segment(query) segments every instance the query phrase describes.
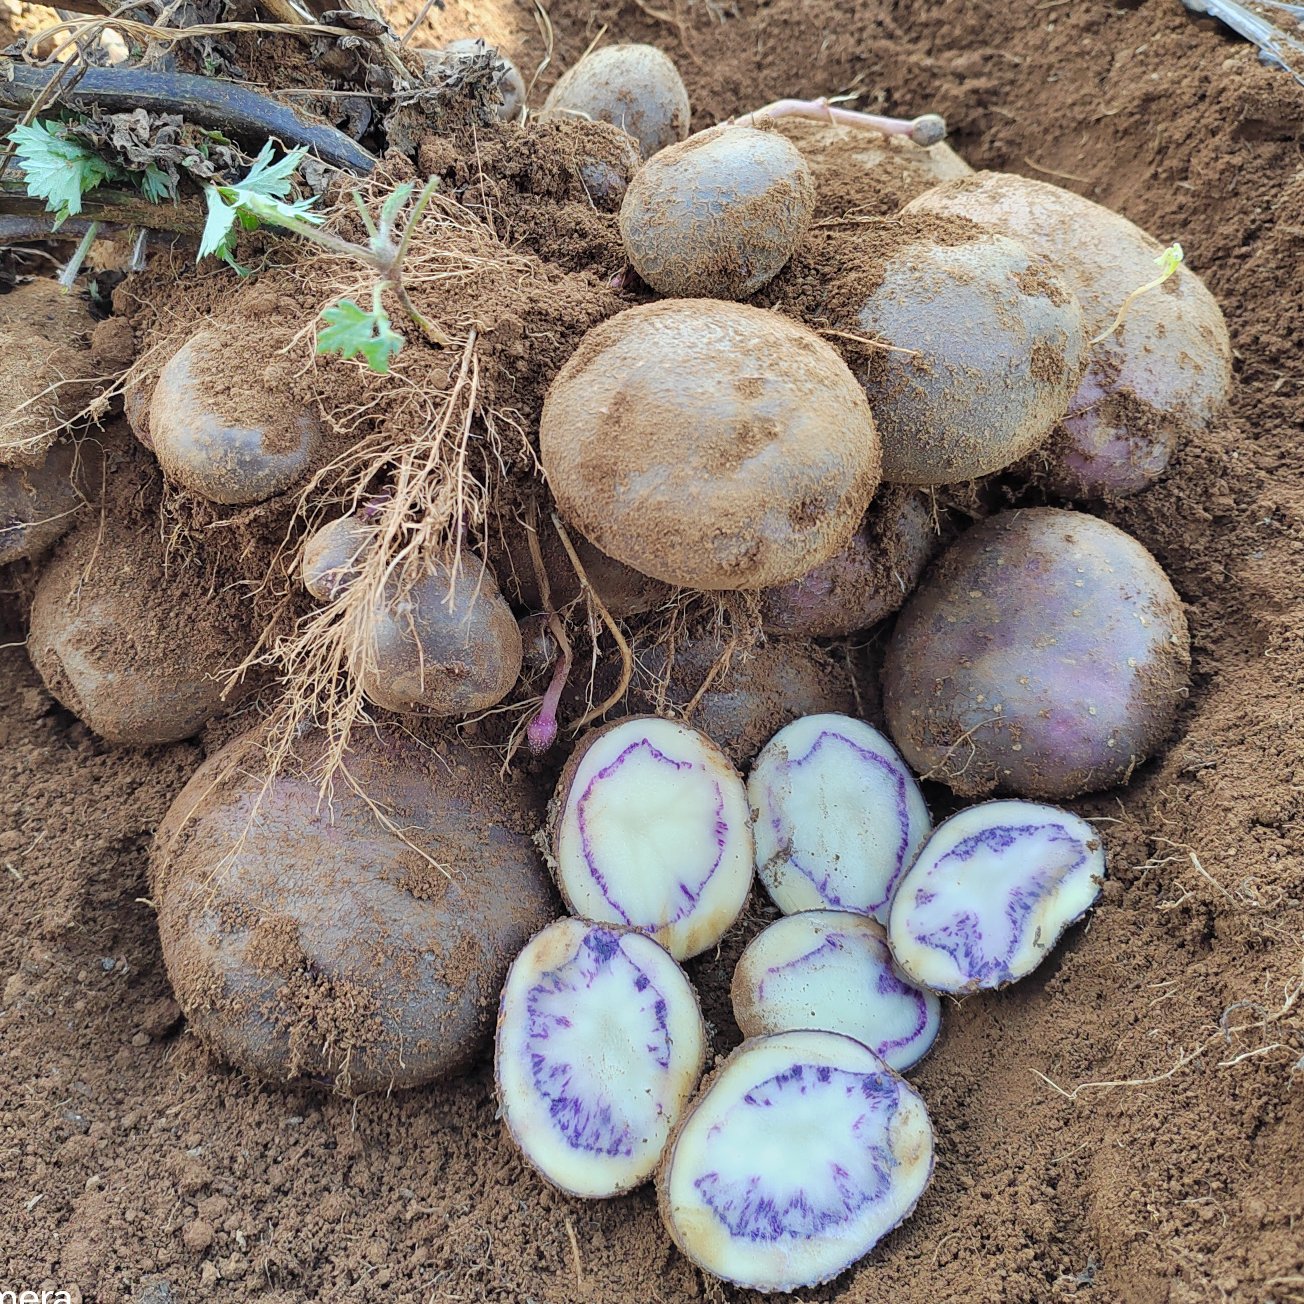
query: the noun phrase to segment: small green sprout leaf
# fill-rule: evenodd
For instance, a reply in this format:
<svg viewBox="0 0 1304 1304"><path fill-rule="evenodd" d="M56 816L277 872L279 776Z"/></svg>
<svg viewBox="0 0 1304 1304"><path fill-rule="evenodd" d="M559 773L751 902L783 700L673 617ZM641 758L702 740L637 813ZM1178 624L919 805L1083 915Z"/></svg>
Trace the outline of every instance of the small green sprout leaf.
<svg viewBox="0 0 1304 1304"><path fill-rule="evenodd" d="M345 299L326 308L321 315L325 325L317 334L316 351L318 355L338 354L346 360L361 353L373 372L380 375L388 375L391 361L404 345L404 336L392 328L390 318L381 305L381 288L377 286L373 295L373 305L370 313L351 300Z"/></svg>
<svg viewBox="0 0 1304 1304"><path fill-rule="evenodd" d="M114 166L84 145L59 135L57 123L37 121L27 126L17 126L8 134L15 147L15 154L25 174L27 191L32 197L46 199L47 210L57 215L55 230L69 217L81 212L83 196L106 180L120 175Z"/></svg>
<svg viewBox="0 0 1304 1304"><path fill-rule="evenodd" d="M1111 325L1098 335L1088 341L1089 346L1101 343L1115 333L1122 324L1126 313L1133 301L1141 295L1159 287L1173 275L1184 261L1184 253L1181 243L1174 242L1153 259L1161 271L1157 277L1134 290L1126 297Z"/></svg>

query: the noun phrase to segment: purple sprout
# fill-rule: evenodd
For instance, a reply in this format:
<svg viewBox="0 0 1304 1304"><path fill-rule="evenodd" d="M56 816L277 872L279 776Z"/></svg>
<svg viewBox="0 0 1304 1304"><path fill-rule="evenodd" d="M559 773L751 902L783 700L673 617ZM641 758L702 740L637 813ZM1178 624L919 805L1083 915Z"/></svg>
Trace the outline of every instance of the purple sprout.
<svg viewBox="0 0 1304 1304"><path fill-rule="evenodd" d="M535 935L511 967L501 999L495 1054L496 1081L501 1112L510 1135L534 1168L549 1182L572 1195L602 1199L629 1191L651 1177L673 1128L702 1073L706 1049L705 1030L696 997L686 976L665 950L643 934L577 919L560 919Z"/></svg>
<svg viewBox="0 0 1304 1304"><path fill-rule="evenodd" d="M1090 824L1070 812L1037 803L1009 800L988 802L962 811L939 826L899 885L892 902L888 928L889 943L899 966L913 981L934 991L959 995L1002 987L1029 975L1051 951L1066 928L1081 918L1097 899L1105 873L1103 841Z"/></svg>

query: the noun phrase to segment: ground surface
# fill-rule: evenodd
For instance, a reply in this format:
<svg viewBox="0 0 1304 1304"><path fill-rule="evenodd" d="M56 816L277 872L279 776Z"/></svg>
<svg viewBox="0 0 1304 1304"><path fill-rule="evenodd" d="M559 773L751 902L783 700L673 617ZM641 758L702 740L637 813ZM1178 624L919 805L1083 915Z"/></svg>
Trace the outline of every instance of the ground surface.
<svg viewBox="0 0 1304 1304"><path fill-rule="evenodd" d="M938 1174L915 1217L858 1269L809 1298L848 1301L1304 1301L1304 1003L1285 1008L1304 977L1304 365L1304 91L1211 23L1194 21L1172 0L1127 6L802 0L581 4L565 0L548 8L554 44L535 96L595 38L655 40L681 63L699 126L788 93L862 91L865 105L944 112L971 163L1049 177L1120 210L1165 240L1179 238L1224 305L1238 354L1239 391L1230 416L1178 459L1164 483L1110 516L1153 549L1190 605L1197 679L1174 746L1127 789L1079 805L1105 823L1114 877L1088 929L1075 931L1059 959L1011 992L949 1009L942 1041L916 1075L939 1128ZM500 1133L484 1068L452 1085L359 1103L256 1086L216 1064L174 1018L143 875L150 832L203 754L203 741L140 754L107 749L45 695L19 647L0 654L0 1288L69 1288L87 1300L674 1301L742 1296L707 1285L669 1245L649 1194L585 1205L544 1190ZM530 76L547 48L532 6L450 1L437 36L483 33L503 42ZM693 965L723 1050L737 1038L723 1001L739 936Z"/></svg>

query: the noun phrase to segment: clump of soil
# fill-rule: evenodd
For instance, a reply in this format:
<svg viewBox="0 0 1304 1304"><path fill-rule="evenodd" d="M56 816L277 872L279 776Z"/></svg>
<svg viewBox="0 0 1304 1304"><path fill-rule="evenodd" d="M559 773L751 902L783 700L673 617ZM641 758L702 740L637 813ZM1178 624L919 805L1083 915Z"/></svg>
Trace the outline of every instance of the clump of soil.
<svg viewBox="0 0 1304 1304"><path fill-rule="evenodd" d="M1165 241L1178 238L1223 305L1236 347L1239 388L1227 417L1185 445L1157 486L1102 512L1156 554L1189 607L1196 681L1170 748L1123 789L1074 804L1104 829L1112 875L1093 919L1026 983L946 1009L941 1040L915 1076L938 1128L938 1171L916 1214L861 1266L810 1298L932 1300L1288 1301L1304 1297L1299 1218L1304 956L1304 477L1297 453L1304 406L1299 376L1303 91L1215 24L1154 0L1126 7L908 4L869 8L828 0L652 7L550 4L546 41L529 5L449 7L417 35L425 45L483 30L532 78L534 103L597 35L661 44L682 68L699 128L783 95L861 91L864 108L943 112L966 162L1055 180L1124 213ZM144 868L154 827L203 756L246 720L224 721L193 742L137 752L108 748L48 697L19 649L0 652L0 793L5 972L0 974L0 1177L9 1195L0 1218L5 1281L97 1299L346 1300L362 1295L552 1302L756 1298L708 1284L670 1246L649 1191L594 1205L559 1197L527 1170L497 1124L488 1066L438 1088L348 1102L326 1094L261 1087L211 1059L171 1006ZM527 201L515 207L532 273L509 301L464 281L462 299L479 304L493 401L531 435L544 389L585 329L626 303L608 289L611 213L591 223L593 256L549 266ZM182 500L163 519L224 539L223 554L266 580L293 506L275 502L234 515ZM771 912L758 895L717 951L690 964L721 1055L738 1041L727 998L732 965ZM139 345L151 348L150 303L163 307L167 275L131 281ZM8 640L21 640L26 584L22 567L1 583ZM287 287L304 321L339 287L300 287L287 270L260 284ZM379 382L330 363L354 418ZM198 277L219 310L232 282L217 268ZM251 620L267 616L270 584L251 594ZM419 8L406 0L391 16L400 30Z"/></svg>

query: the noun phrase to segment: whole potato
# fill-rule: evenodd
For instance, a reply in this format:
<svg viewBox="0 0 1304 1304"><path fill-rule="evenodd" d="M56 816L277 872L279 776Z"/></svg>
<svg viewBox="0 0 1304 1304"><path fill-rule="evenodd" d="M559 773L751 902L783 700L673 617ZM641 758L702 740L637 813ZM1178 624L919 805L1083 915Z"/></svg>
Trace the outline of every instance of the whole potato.
<svg viewBox="0 0 1304 1304"><path fill-rule="evenodd" d="M394 728L355 731L329 803L319 798L324 743L310 734L281 773L268 779L263 737L246 733L207 761L180 793L157 833L150 866L164 960L176 995L194 1030L218 1056L257 1076L280 1082L301 1078L324 1080L351 1094L422 1084L465 1068L487 1041L503 976L512 957L531 934L557 914L531 835L542 814L526 789L503 783L492 759L466 746L446 744L436 753Z"/></svg>
<svg viewBox="0 0 1304 1304"><path fill-rule="evenodd" d="M932 503L926 494L893 486L882 488L848 545L835 556L789 584L763 590L759 596L766 630L808 638L844 636L869 627L897 610L916 586L926 565L940 547L941 538Z"/></svg>
<svg viewBox="0 0 1304 1304"><path fill-rule="evenodd" d="M320 423L314 413L287 400L274 379L249 368L246 341L203 330L186 342L163 367L151 397L148 426L158 460L168 478L211 502L233 505L261 502L297 483L306 474L321 439Z"/></svg>
<svg viewBox="0 0 1304 1304"><path fill-rule="evenodd" d="M837 220L849 215L886 216L895 214L905 203L939 183L972 174L972 169L945 143L923 148L904 136L892 136L839 124L791 116L773 118L773 127L798 148L808 164L816 192L816 218Z"/></svg>
<svg viewBox="0 0 1304 1304"><path fill-rule="evenodd" d="M1075 298L1047 261L1009 238L963 221L903 216L863 230L861 251L831 290L835 326L880 341L888 347L868 349L856 372L864 384L883 445L883 476L890 484L937 485L971 480L1008 466L1042 443L1061 417L1080 378L1085 350L1081 313Z"/></svg>
<svg viewBox="0 0 1304 1304"><path fill-rule="evenodd" d="M1184 431L1206 428L1226 399L1231 381L1231 344L1220 309L1198 276L1183 266L1160 287L1132 300L1120 329L1090 349L1087 369L1069 405L1069 416L1039 462L1050 490L1068 497L1116 497L1138 491L1159 477ZM1156 278L1160 243L1122 216L1076 194L1047 183L1009 174L985 172L938 186L910 202L905 212L960 215L999 229L1052 260L1081 303L1085 333L1091 339L1110 327L1128 294Z"/></svg>
<svg viewBox="0 0 1304 1304"><path fill-rule="evenodd" d="M562 75L545 100L542 113L577 115L613 124L635 138L644 159L688 135L690 112L687 91L674 63L658 48L642 44L620 44L593 50Z"/></svg>
<svg viewBox="0 0 1304 1304"><path fill-rule="evenodd" d="M375 705L397 712L425 711L437 715L458 716L487 709L502 700L517 682L522 668L523 645L519 627L493 576L475 555L465 550L458 575L440 562L406 591L391 589L373 610L367 631L371 639L360 683L365 694Z"/></svg>
<svg viewBox="0 0 1304 1304"><path fill-rule="evenodd" d="M900 615L887 651L884 672L884 711L891 734L913 768L967 796L1001 793L1042 798L1064 798L1121 783L1167 738L1188 688L1190 660L1188 628L1181 601L1155 559L1130 535L1091 515L1046 507L1000 513L974 526L942 555Z"/></svg>
<svg viewBox="0 0 1304 1304"><path fill-rule="evenodd" d="M838 355L811 330L769 311L715 300L670 300L627 310L590 331L554 381L546 398L539 431L544 472L564 516L603 552L653 578L696 589L757 589L796 578L836 553L850 538L878 484L879 442L863 391Z"/></svg>
<svg viewBox="0 0 1304 1304"><path fill-rule="evenodd" d="M78 448L72 441L66 440L50 447L39 465L0 466L0 564L37 556L60 538L73 524L75 515L83 500L77 481Z"/></svg>
<svg viewBox="0 0 1304 1304"><path fill-rule="evenodd" d="M661 295L745 299L781 271L811 223L815 197L809 169L797 148L778 133L749 126L728 124L706 130L659 152L642 166L629 184L620 211L620 228L628 259L641 278Z"/></svg>
<svg viewBox="0 0 1304 1304"><path fill-rule="evenodd" d="M179 557L168 558L156 532L133 530L128 522L87 520L72 532L40 577L32 602L28 654L51 694L109 743L144 747L190 737L223 708L223 676L243 659L255 639L246 608L233 592L211 592L206 575L191 572Z"/></svg>
<svg viewBox="0 0 1304 1304"><path fill-rule="evenodd" d="M301 555L301 570L304 586L311 595L324 602L332 601L344 593L357 577L375 541L377 527L359 514L347 514L328 521L313 532L304 542Z"/></svg>

